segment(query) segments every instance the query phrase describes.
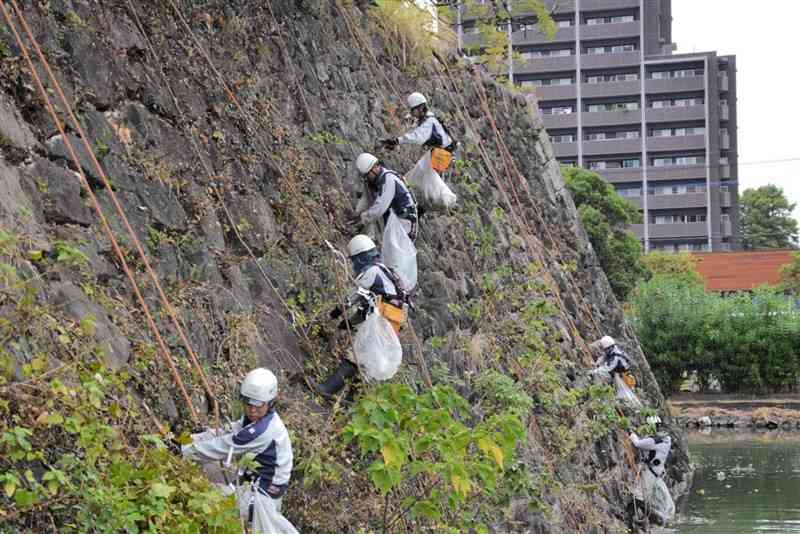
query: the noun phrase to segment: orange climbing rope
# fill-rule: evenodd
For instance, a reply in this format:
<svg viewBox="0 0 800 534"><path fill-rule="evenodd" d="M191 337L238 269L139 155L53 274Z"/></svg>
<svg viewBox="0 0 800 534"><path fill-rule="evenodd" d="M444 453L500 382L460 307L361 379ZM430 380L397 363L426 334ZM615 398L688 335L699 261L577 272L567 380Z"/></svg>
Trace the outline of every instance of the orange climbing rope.
<svg viewBox="0 0 800 534"><path fill-rule="evenodd" d="M74 112L50 66L18 5L16 0L10 0L12 5L23 28L28 36L54 87L64 108L68 113L73 122L73 126L80 136L96 170L107 190L119 217L130 237L145 267L146 271L156 288L162 303L166 309L173 325L177 332L186 350L192 364L200 379L207 396L212 405L217 427L221 427L218 401L206 378L205 374L177 316L176 312L172 304L165 294L158 278L153 268L116 195L104 170L97 159L80 122ZM80 164L76 158L75 163L79 170ZM35 72L32 62L29 62L30 68ZM194 417L197 413L192 409ZM64 136L65 143L69 142Z"/></svg>
<svg viewBox="0 0 800 534"><path fill-rule="evenodd" d="M19 46L46 107L56 126L78 171L81 183L90 199L91 203L101 222L104 232L109 239L116 255L131 285L133 291L146 317L148 325L159 347L162 357L167 364L194 421L198 422L198 415L170 353L161 336L133 275L94 193L85 175L75 151L55 111L48 95L30 57L27 48L18 32L4 3L0 1L0 9Z"/></svg>

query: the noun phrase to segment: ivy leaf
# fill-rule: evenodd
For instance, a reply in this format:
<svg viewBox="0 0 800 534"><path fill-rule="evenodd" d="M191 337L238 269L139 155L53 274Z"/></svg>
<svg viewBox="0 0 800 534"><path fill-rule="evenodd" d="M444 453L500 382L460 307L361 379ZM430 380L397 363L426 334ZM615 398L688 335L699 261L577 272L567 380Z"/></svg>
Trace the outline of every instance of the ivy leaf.
<svg viewBox="0 0 800 534"><path fill-rule="evenodd" d="M399 444L396 440L390 440L381 447L381 452L383 457L384 463L388 466L399 469L401 468L405 462L406 454Z"/></svg>
<svg viewBox="0 0 800 534"><path fill-rule="evenodd" d="M5 495L9 498L13 496L16 490L16 485L15 481L7 479L4 484L3 487Z"/></svg>
<svg viewBox="0 0 800 534"><path fill-rule="evenodd" d="M175 492L175 488L166 484L160 482L156 482L150 486L150 493L152 496L167 499L171 494Z"/></svg>
<svg viewBox="0 0 800 534"><path fill-rule="evenodd" d="M504 463L504 455L503 451L496 443L485 437L478 439L478 447L486 454L493 458L500 469L503 469Z"/></svg>
<svg viewBox="0 0 800 534"><path fill-rule="evenodd" d="M471 483L468 478L462 476L458 474L451 474L451 483L455 491L463 497L465 497L469 494L471 487Z"/></svg>

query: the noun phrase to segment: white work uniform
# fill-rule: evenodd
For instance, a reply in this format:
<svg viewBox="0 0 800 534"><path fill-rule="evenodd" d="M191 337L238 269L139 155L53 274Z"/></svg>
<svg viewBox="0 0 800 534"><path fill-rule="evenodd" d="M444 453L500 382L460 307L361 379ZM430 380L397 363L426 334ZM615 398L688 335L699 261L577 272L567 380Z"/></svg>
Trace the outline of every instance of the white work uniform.
<svg viewBox="0 0 800 534"><path fill-rule="evenodd" d="M641 439L633 432L630 437L634 446L639 449L652 452L645 463L633 492L634 497L646 503L650 512L656 514L665 523L673 518L675 511L675 504L663 479L663 475L665 471L665 464L671 448L671 438L667 435L660 443L651 437Z"/></svg>
<svg viewBox="0 0 800 534"><path fill-rule="evenodd" d="M429 202L442 205L448 208L455 204L457 197L444 182L438 172L435 171L431 165L431 150L428 149L414 167L406 176L407 182L420 190L422 198ZM439 121L432 113L428 112L424 121L412 130L397 138L399 144L424 145L434 136L438 136L441 141L441 147L448 147L454 142Z"/></svg>
<svg viewBox="0 0 800 534"><path fill-rule="evenodd" d="M255 455L256 467L240 474L238 487L236 491L237 501L242 518L250 522L255 534L298 534L295 528L280 514L281 500L290 479L293 462L293 454L287 429L276 412L272 410L253 424L244 419L233 424L229 432L221 433L208 432L192 435L193 443L182 447L182 454L187 459L203 462L225 460L231 457L239 458L248 453ZM276 497L270 496L266 490L271 487L278 490Z"/></svg>

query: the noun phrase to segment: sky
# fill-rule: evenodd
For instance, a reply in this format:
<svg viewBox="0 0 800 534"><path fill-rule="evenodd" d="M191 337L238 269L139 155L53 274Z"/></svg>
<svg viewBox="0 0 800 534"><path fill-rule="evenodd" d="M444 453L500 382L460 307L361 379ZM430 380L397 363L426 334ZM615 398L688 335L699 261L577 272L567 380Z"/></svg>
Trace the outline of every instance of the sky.
<svg viewBox="0 0 800 534"><path fill-rule="evenodd" d="M675 53L715 51L720 55L736 55L737 69L739 168L740 190L772 183L782 187L789 201L798 204L793 215L800 221L800 136L796 133L800 127L800 62L797 43L800 15L800 0L763 0L757 3L750 0L672 0L672 40L678 47ZM797 157L796 161L780 163L757 163L767 160L778 160Z"/></svg>

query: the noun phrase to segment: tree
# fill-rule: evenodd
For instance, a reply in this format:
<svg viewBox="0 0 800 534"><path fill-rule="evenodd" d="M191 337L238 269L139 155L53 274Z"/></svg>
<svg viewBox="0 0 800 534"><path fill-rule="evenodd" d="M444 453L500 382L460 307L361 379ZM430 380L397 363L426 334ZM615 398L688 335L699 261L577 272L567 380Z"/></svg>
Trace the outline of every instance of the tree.
<svg viewBox="0 0 800 534"><path fill-rule="evenodd" d="M664 275L679 279L691 284L702 284L702 279L696 267L697 261L696 257L687 252L682 252L678 254L672 254L659 251L655 251L642 256L642 261L649 272L651 276Z"/></svg>
<svg viewBox="0 0 800 534"><path fill-rule="evenodd" d="M785 291L789 291L796 295L800 295L800 252L795 252L793 255L793 259L790 263L783 266L780 273L781 275L781 289Z"/></svg>
<svg viewBox="0 0 800 534"><path fill-rule="evenodd" d="M798 232L798 222L791 216L796 204L789 203L781 187L771 184L754 189L748 189L743 192L740 198L741 226L743 248L749 250L794 248L797 244Z"/></svg>
<svg viewBox="0 0 800 534"><path fill-rule="evenodd" d="M630 224L642 222L641 214L635 206L618 195L612 185L598 174L578 167L563 167L562 171L568 188L578 209L580 218L615 294L619 300L625 300L638 281L648 274L641 260L642 249L638 239L627 228Z"/></svg>
<svg viewBox="0 0 800 534"><path fill-rule="evenodd" d="M477 57L477 62L483 64L491 74L502 78L508 73L509 50L508 25L521 18L528 20L534 15L537 23L537 31L550 40L555 36L557 28L543 0L471 0L467 0L461 4L464 18L474 18L478 38L469 46L465 47L467 52ZM519 52L513 52L512 59L515 65L523 61Z"/></svg>

